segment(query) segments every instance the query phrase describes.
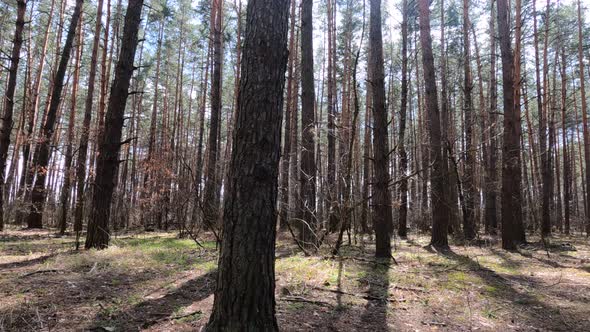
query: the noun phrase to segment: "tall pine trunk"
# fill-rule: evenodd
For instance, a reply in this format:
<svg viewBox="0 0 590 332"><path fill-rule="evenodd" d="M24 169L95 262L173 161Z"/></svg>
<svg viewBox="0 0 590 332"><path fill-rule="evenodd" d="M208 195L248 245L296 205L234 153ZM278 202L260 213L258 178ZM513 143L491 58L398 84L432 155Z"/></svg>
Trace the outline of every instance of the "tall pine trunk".
<svg viewBox="0 0 590 332"><path fill-rule="evenodd" d="M119 160L119 154L126 103L129 92L130 80L134 70L133 64L138 41L138 32L143 4L143 0L130 0L128 4L122 38L122 44L118 61L115 71L115 77L111 89L110 98L106 115L104 140L100 142L98 154L95 181L96 185L93 192L91 210L89 219L87 236L85 245L86 249L93 248L102 249L108 246L110 235L109 231L110 207L115 186Z"/></svg>
<svg viewBox="0 0 590 332"><path fill-rule="evenodd" d="M370 0L369 46L371 50L371 56L369 60L369 65L371 72L372 109L374 118L373 129L374 166L375 178L373 185L374 194L373 201L375 208L373 218L376 240L376 257L389 259L391 255L391 237L393 230L392 217L391 194L389 188L390 183L389 164L388 118L385 95L384 69L381 10L381 0Z"/></svg>
<svg viewBox="0 0 590 332"><path fill-rule="evenodd" d="M69 201L71 185L74 174L72 174L73 145L74 137L74 133L76 117L78 87L79 81L81 63L81 59L83 51L82 38L83 34L82 25L82 19L80 19L78 29L78 37L76 49L76 61L73 76L70 111L68 125L68 133L66 139L66 147L64 167L64 177L61 195L60 196L60 205L59 224L60 234L64 235L67 227Z"/></svg>
<svg viewBox="0 0 590 332"><path fill-rule="evenodd" d="M464 47L463 51L464 79L464 108L465 120L464 124L465 132L465 166L463 180L463 192L465 205L465 209L463 217L463 234L466 240L472 240L476 237L475 222L475 202L477 194L475 186L475 148L473 143L474 137L473 128L474 130L474 114L472 94L473 87L473 83L471 67L471 56L469 32L470 27L469 12L469 0L463 0L463 41Z"/></svg>
<svg viewBox="0 0 590 332"><path fill-rule="evenodd" d="M78 21L81 15L83 0L77 0L74 8L60 60L53 82L53 88L49 107L45 115L45 119L39 141L38 146L35 150L35 154L33 158L33 167L35 167L37 174L34 187L31 194L31 205L29 213L27 217L27 224L29 228L42 228L42 220L46 194L45 182L48 172L48 166L51 155L51 150L50 143L53 136L58 110L60 106L65 76L70 57L74 39L78 25Z"/></svg>
<svg viewBox="0 0 590 332"><path fill-rule="evenodd" d="M586 237L590 236L590 171L589 167L590 163L590 136L588 127L586 94L585 89L585 74L583 48L582 19L580 0L577 1L578 27L578 54L580 78L581 107L583 126L584 157L586 167L585 174L585 179L586 195L585 199L586 205Z"/></svg>
<svg viewBox="0 0 590 332"><path fill-rule="evenodd" d="M76 200L74 216L74 228L77 238L79 238L79 234L82 230L83 216L85 197L84 191L86 179L86 165L88 150L88 144L92 114L96 76L96 71L98 60L98 53L100 45L100 34L102 26L101 20L103 8L103 0L99 0L97 10L90 62L90 67L87 85L87 95L85 101L85 106L82 127L80 134L80 141L77 154L76 169L76 179L77 183L76 190Z"/></svg>
<svg viewBox="0 0 590 332"><path fill-rule="evenodd" d="M16 24L11 55L11 62L6 90L4 97L4 108L0 125L0 232L4 227L4 203L7 197L4 197L5 173L6 163L10 142L13 120L13 113L18 70L20 58L20 52L23 41L23 34L25 22L26 4L26 0L17 0L17 13Z"/></svg>
<svg viewBox="0 0 590 332"><path fill-rule="evenodd" d="M401 238L407 237L407 224L408 202L408 181L406 177L407 170L408 158L405 145L406 118L408 99L408 48L408 0L403 0L402 7L402 16L403 18L401 27L402 29L402 69L401 92L401 100L399 124L399 130L398 145L400 161L399 164L399 172L401 177L401 181L399 187L399 198L400 202L399 211L398 234Z"/></svg>
<svg viewBox="0 0 590 332"><path fill-rule="evenodd" d="M289 0L249 0L247 8L247 22L245 34L236 126L234 130L234 143L229 173L228 196L225 200L223 218L224 229L213 309L206 331L279 331L275 313L275 278L274 271L276 224L276 206L280 151L283 93L288 55L287 48L287 35Z"/></svg>
<svg viewBox="0 0 590 332"><path fill-rule="evenodd" d="M214 17L211 28L213 31L213 65L211 95L211 110L207 151L206 178L204 189L203 208L205 226L211 229L216 228L218 220L219 201L218 184L218 176L217 169L219 150L218 143L221 112L222 72L221 68L223 59L222 48L222 27L221 22L223 14L223 0L213 0L214 12Z"/></svg>
<svg viewBox="0 0 590 332"><path fill-rule="evenodd" d="M301 95L302 111L301 123L302 127L301 150L300 187L300 201L302 225L300 225L300 232L299 239L308 245L315 246L317 243L317 237L318 225L316 213L316 189L315 132L315 106L313 43L313 28L312 24L313 0L303 0L301 10L301 83L302 91Z"/></svg>
<svg viewBox="0 0 590 332"><path fill-rule="evenodd" d="M510 26L508 20L508 6L506 0L497 0L497 14L502 64L504 121L502 171L502 244L503 249L515 250L518 244L524 242L524 230L522 226L521 170L520 149L520 142L521 128L519 108L515 105L520 101L516 101L515 80L519 75L515 75L515 57L512 51L510 36Z"/></svg>
<svg viewBox="0 0 590 332"><path fill-rule="evenodd" d="M449 207L447 201L446 187L444 186L443 163L447 161L442 159L442 151L443 147L440 116L438 102L434 64L434 59L432 49L432 41L430 29L430 13L428 0L419 0L418 5L420 20L420 38L422 49L423 71L424 76L426 112L428 117L430 137L430 158L432 163L431 178L432 220L433 218L431 245L437 248L444 249L448 248L448 235Z"/></svg>

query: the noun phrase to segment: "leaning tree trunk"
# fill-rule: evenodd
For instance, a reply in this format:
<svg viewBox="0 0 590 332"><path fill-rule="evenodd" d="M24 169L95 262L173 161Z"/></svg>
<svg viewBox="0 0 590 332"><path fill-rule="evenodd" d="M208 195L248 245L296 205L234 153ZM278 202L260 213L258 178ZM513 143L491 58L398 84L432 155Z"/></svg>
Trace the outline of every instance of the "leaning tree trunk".
<svg viewBox="0 0 590 332"><path fill-rule="evenodd" d="M497 0L497 13L502 66L503 86L504 126L502 158L502 248L513 251L522 240L522 218L520 142L521 129L520 124L520 115L516 106L515 95L515 63L510 40L510 26L508 20L508 9L507 0Z"/></svg>
<svg viewBox="0 0 590 332"><path fill-rule="evenodd" d="M77 0L75 6L68 30L64 46L58 68L53 81L53 90L51 96L51 101L45 117L45 121L42 130L40 139L33 158L33 165L36 169L37 174L34 187L31 196L31 206L29 214L27 217L27 224L29 228L42 228L42 219L46 195L45 184L45 180L48 173L47 168L51 154L50 145L54 131L58 111L61 101L62 93L64 85L64 80L71 53L79 19L81 15L82 7L84 0Z"/></svg>
<svg viewBox="0 0 590 332"><path fill-rule="evenodd" d="M86 249L93 248L102 249L108 246L110 235L109 230L110 206L115 185L119 161L119 155L126 102L129 92L130 80L134 70L133 64L138 41L138 36L143 0L130 0L126 12L120 53L115 71L115 77L111 89L109 102L106 115L104 137L103 141L99 143L94 192L92 196L92 203L88 226L88 231L85 245Z"/></svg>
<svg viewBox="0 0 590 332"><path fill-rule="evenodd" d="M278 193L278 178L280 151L283 92L288 55L287 48L287 35L289 0L249 0L247 10L247 24L245 34L237 116L229 174L227 197L224 204L223 223L224 229L213 311L205 331L279 331L275 313L275 276L274 272L276 221L276 201Z"/></svg>
<svg viewBox="0 0 590 332"><path fill-rule="evenodd" d="M17 0L17 15L15 31L11 56L11 66L10 66L7 86L4 98L4 112L0 124L0 232L4 227L4 213L3 208L4 196L3 198L5 179L5 169L9 146L13 120L13 114L15 93L20 56L20 52L23 41L23 34L25 22L26 4L26 0Z"/></svg>
<svg viewBox="0 0 590 332"><path fill-rule="evenodd" d="M76 58L72 87L70 112L68 124L67 144L65 156L64 169L64 177L61 195L60 196L60 203L59 226L61 235L65 234L67 226L67 222L69 199L72 180L74 176L72 172L73 147L75 123L76 119L77 99L78 88L83 47L82 40L83 35L82 26L82 20L80 19L78 30L78 34Z"/></svg>
<svg viewBox="0 0 590 332"><path fill-rule="evenodd" d="M376 257L385 258L391 258L391 237L393 230L392 217L391 194L389 188L390 183L389 164L388 123L388 118L385 100L385 90L384 73L381 9L381 0L370 0L370 22L369 39L371 51L371 56L369 60L369 65L371 72L371 79L374 122L373 129L374 164L375 176L373 201L375 208L373 216L376 240Z"/></svg>
<svg viewBox="0 0 590 332"><path fill-rule="evenodd" d="M449 216L446 192L443 173L444 169L442 155L443 148L440 116L439 112L434 63L432 48L432 42L430 30L430 13L428 0L419 0L418 4L420 20L420 39L422 47L422 54L425 89L425 99L428 118L430 125L430 156L432 164L431 177L432 187L431 191L433 224L431 241L431 245L438 248L445 249L448 247L448 220Z"/></svg>

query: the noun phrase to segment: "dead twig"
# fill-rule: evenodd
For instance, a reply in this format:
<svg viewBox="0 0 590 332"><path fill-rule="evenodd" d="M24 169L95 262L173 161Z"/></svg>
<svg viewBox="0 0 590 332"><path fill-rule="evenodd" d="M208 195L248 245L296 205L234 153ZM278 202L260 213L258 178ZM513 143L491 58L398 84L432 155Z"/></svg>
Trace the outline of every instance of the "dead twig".
<svg viewBox="0 0 590 332"><path fill-rule="evenodd" d="M329 292L356 297L362 298L368 300L373 300L387 302L404 302L407 300L403 299L393 299L377 296L361 294L352 293L340 290L330 289L329 288L313 287L314 290Z"/></svg>
<svg viewBox="0 0 590 332"><path fill-rule="evenodd" d="M23 278L36 274L53 273L65 272L62 270L53 269L49 269L47 270L39 270L28 273L21 276L18 278Z"/></svg>
<svg viewBox="0 0 590 332"><path fill-rule="evenodd" d="M294 302L300 302L313 304L317 305L322 306L332 307L333 305L327 302L321 301L311 300L298 296L288 296L290 297L286 297L278 298L279 301Z"/></svg>

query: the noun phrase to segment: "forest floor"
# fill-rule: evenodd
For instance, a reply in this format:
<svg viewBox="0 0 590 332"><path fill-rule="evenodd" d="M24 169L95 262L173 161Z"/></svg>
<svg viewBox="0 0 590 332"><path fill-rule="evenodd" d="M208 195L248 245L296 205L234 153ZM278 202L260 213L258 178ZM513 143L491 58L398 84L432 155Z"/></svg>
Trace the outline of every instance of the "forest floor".
<svg viewBox="0 0 590 332"><path fill-rule="evenodd" d="M339 258L332 258L327 247L315 256L305 257L291 243L289 236L281 234L277 248L277 316L281 330L290 331L590 331L590 246L587 239L578 237L552 237L548 247L534 243L515 252L504 252L494 240L482 241L476 246L452 246L452 252L442 254L425 247L429 238L415 235L406 240L395 240L395 263L388 264L374 260L372 243L367 236L364 244L345 245ZM113 237L109 250L74 251L74 237L56 237L52 231L7 230L0 235L0 331L198 331L207 321L213 301L217 255L214 241L204 241L201 249L191 240L177 239L173 233L130 234Z"/></svg>

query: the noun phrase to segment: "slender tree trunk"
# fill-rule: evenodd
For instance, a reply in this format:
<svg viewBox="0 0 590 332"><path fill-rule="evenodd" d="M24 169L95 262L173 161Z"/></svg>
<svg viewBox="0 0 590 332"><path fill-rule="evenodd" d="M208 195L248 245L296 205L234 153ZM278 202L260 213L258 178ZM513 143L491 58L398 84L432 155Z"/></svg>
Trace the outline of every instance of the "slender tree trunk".
<svg viewBox="0 0 590 332"><path fill-rule="evenodd" d="M502 248L514 251L519 243L525 242L522 224L522 218L520 142L521 129L520 124L519 100L514 97L519 94L515 91L515 79L521 76L515 72L515 57L512 51L508 18L508 8L506 0L497 0L497 14L502 63L504 106L504 124L502 164ZM521 60L517 58L517 63Z"/></svg>
<svg viewBox="0 0 590 332"><path fill-rule="evenodd" d="M424 76L425 90L426 94L425 99L429 124L430 138L430 156L432 163L431 179L432 185L431 193L432 205L432 215L433 221L431 245L437 248L446 249L448 246L448 219L449 217L446 190L444 185L443 172L443 166L442 151L443 147L440 121L434 64L434 60L432 50L432 40L430 30L430 12L428 0L419 0L418 5L420 21L420 38L422 49L422 55Z"/></svg>
<svg viewBox="0 0 590 332"><path fill-rule="evenodd" d="M243 48L244 52L238 102L238 108L228 186L228 196L225 202L223 218L224 228L213 311L205 331L279 331L275 315L275 277L274 273L276 218L276 205L279 167L284 78L288 58L287 39L289 0L249 0L247 8L247 24Z"/></svg>
<svg viewBox="0 0 590 332"><path fill-rule="evenodd" d="M300 184L301 214L302 224L300 228L300 232L299 239L308 245L316 246L317 242L318 223L316 217L316 172L315 149L315 124L314 103L315 99L314 76L313 41L313 28L312 24L313 0L302 0L301 27L301 82L302 92L301 96L302 110L301 124L302 126Z"/></svg>
<svg viewBox="0 0 590 332"><path fill-rule="evenodd" d="M338 223L337 208L338 210L338 194L336 176L336 141L335 122L336 118L335 105L336 82L335 81L335 42L336 26L334 16L336 9L336 1L331 0L327 0L328 30L328 68L327 73L328 77L327 86L327 105L328 139L328 162L327 179L328 193L327 197L329 210L329 220L330 230L333 231Z"/></svg>
<svg viewBox="0 0 590 332"><path fill-rule="evenodd" d="M98 53L100 45L100 34L102 26L101 22L103 7L103 0L99 0L97 10L90 62L90 67L87 85L87 93L85 101L85 108L83 121L80 136L80 141L77 154L76 175L77 182L76 193L76 200L74 218L74 230L76 233L76 238L79 239L79 235L82 229L85 199L84 191L86 179L86 165L88 150L88 144L92 114L96 76L96 70L98 62ZM76 245L80 242L77 240Z"/></svg>
<svg viewBox="0 0 590 332"><path fill-rule="evenodd" d="M156 153L157 117L159 105L158 103L159 93L159 85L162 47L164 30L164 18L161 18L159 23L156 56L156 63L154 83L154 92L153 96L149 135L147 156L145 162L143 183L142 200L141 219L144 224L144 229L151 229L152 226L150 221L151 219L150 206L149 202L154 191L154 185L150 183L150 179L158 161L153 160L154 156ZM153 179L154 182L159 179Z"/></svg>
<svg viewBox="0 0 590 332"><path fill-rule="evenodd" d="M449 215L449 231L457 237L460 233L460 227L458 217L457 205L452 203L452 199L457 197L456 187L454 184L457 180L457 172L450 172L449 168L452 158L452 145L449 137L451 133L450 130L451 115L449 111L447 68L447 62L446 39L445 28L446 24L445 17L445 5L444 0L441 0L441 56L440 60L441 72L441 87L440 110L440 115L442 128L441 132L442 146L442 160L443 184L445 188L450 188L448 195L450 200Z"/></svg>
<svg viewBox="0 0 590 332"><path fill-rule="evenodd" d="M46 195L45 181L47 174L47 167L49 163L51 153L50 142L52 138L57 117L58 108L60 107L62 93L64 85L64 80L72 49L75 35L82 10L83 0L77 0L68 30L68 32L59 63L53 82L53 89L50 104L47 112L45 116L45 121L42 130L39 145L33 158L33 165L36 169L37 175L31 197L32 203L29 214L27 217L27 224L29 228L42 228L42 219Z"/></svg>
<svg viewBox="0 0 590 332"><path fill-rule="evenodd" d="M389 164L388 117L385 99L385 93L384 70L381 11L381 0L370 0L369 46L371 50L371 56L369 60L369 66L371 70L371 83L374 122L373 127L373 138L374 154L373 158L375 174L373 185L374 194L373 201L375 208L373 216L376 240L376 257L389 259L391 255L391 237L393 230L392 209L391 202Z"/></svg>
<svg viewBox="0 0 590 332"><path fill-rule="evenodd" d="M51 19L53 16L55 5L55 0L52 0L49 12L47 24L44 33L43 44L39 61L39 67L36 76L31 98L32 102L28 111L27 117L28 117L25 142L23 146L23 162L20 183L20 190L19 197L23 197L23 201L28 202L30 198L30 192L34 175L34 170L30 162L30 155L34 134L34 129L37 119L39 108L39 102L43 71L45 66L49 37L49 33L51 29ZM19 211L16 217L16 222L20 224L25 216L23 212Z"/></svg>
<svg viewBox="0 0 590 332"><path fill-rule="evenodd" d="M208 142L208 149L206 167L206 181L205 181L203 202L205 227L212 229L216 227L218 221L219 199L217 191L218 184L217 179L218 150L219 131L221 112L221 85L222 73L221 69L223 56L222 51L222 40L221 21L223 14L223 0L213 0L214 12L213 36L213 66L211 96L211 111Z"/></svg>
<svg viewBox="0 0 590 332"><path fill-rule="evenodd" d="M108 246L110 234L109 227L110 208L119 161L118 157L121 144L121 139L125 108L129 91L130 81L134 68L133 63L138 42L138 32L143 4L143 0L130 0L126 11L122 40L122 45L118 62L115 71L115 77L111 89L110 98L106 116L104 141L100 142L95 179L96 185L92 197L92 204L85 247L86 249L93 248L102 249Z"/></svg>
<svg viewBox="0 0 590 332"><path fill-rule="evenodd" d="M469 0L463 0L463 45L464 85L463 89L464 94L465 134L465 167L463 179L463 183L465 206L465 213L463 216L463 233L466 240L472 240L476 237L475 220L475 201L477 194L475 186L475 150L473 142L474 138L473 127L474 129L473 113L474 113L472 96L473 82L471 68L470 40L469 35L470 26L469 13Z"/></svg>
<svg viewBox="0 0 590 332"><path fill-rule="evenodd" d="M571 180L571 171L569 160L567 137L566 115L567 101L566 102L567 94L567 86L566 61L565 48L561 47L561 65L560 69L561 83L561 116L562 138L563 175L563 191L564 213L564 231L566 235L570 235L570 222L571 186L570 188Z"/></svg>
<svg viewBox="0 0 590 332"><path fill-rule="evenodd" d="M553 183L551 168L551 144L551 136L547 142L547 126L550 116L549 102L550 98L549 87L549 73L548 56L549 12L550 4L548 0L545 17L545 23L543 61L543 91L544 95L542 100L539 117L539 132L541 160L542 174L542 224L541 231L543 236L547 236L551 234L551 206ZM540 82L537 82L537 89L539 90ZM549 127L550 133L553 129Z"/></svg>
<svg viewBox="0 0 590 332"><path fill-rule="evenodd" d="M289 40L289 54L287 74L287 90L286 95L287 99L285 103L285 119L283 147L281 162L281 176L280 194L279 219L281 229L287 228L289 221L289 208L290 204L289 185L289 168L291 157L291 130L292 124L291 124L293 108L293 102L292 97L293 95L295 55L296 49L295 33L296 11L296 1L292 0L291 4L290 15Z"/></svg>
<svg viewBox="0 0 590 332"><path fill-rule="evenodd" d="M585 83L583 45L582 22L581 5L579 0L577 1L578 27L578 54L580 77L581 107L583 126L584 150L584 158L586 167L585 178L586 195L585 199L586 205L586 237L590 236L590 172L589 168L590 162L590 136L588 127L586 94L585 89Z"/></svg>
<svg viewBox="0 0 590 332"><path fill-rule="evenodd" d="M402 14L403 18L402 23L402 69L401 92L401 98L398 145L400 159L399 166L399 171L401 178L399 189L399 199L400 201L399 212L398 235L402 238L407 238L407 224L408 202L408 181L406 177L407 171L408 158L405 146L406 116L407 111L408 87L408 52L407 48L408 40L408 0L403 0L402 5Z"/></svg>
<svg viewBox="0 0 590 332"><path fill-rule="evenodd" d="M59 227L61 235L65 234L67 226L68 212L68 208L72 178L74 178L72 171L73 147L75 123L76 119L77 99L78 88L82 55L83 51L82 38L83 34L82 25L82 16L79 20L78 33L78 37L76 49L76 63L74 69L71 97L71 104L68 125L68 130L66 146L64 169L64 177L60 201Z"/></svg>
<svg viewBox="0 0 590 332"><path fill-rule="evenodd" d="M7 201L7 197L4 197L5 174L6 162L7 159L13 122L13 113L19 62L20 60L20 52L23 41L23 34L25 22L26 4L26 0L17 0L17 13L16 24L11 55L11 62L8 79L7 86L4 97L4 108L2 118L0 124L0 231L3 231L4 225L4 201Z"/></svg>

